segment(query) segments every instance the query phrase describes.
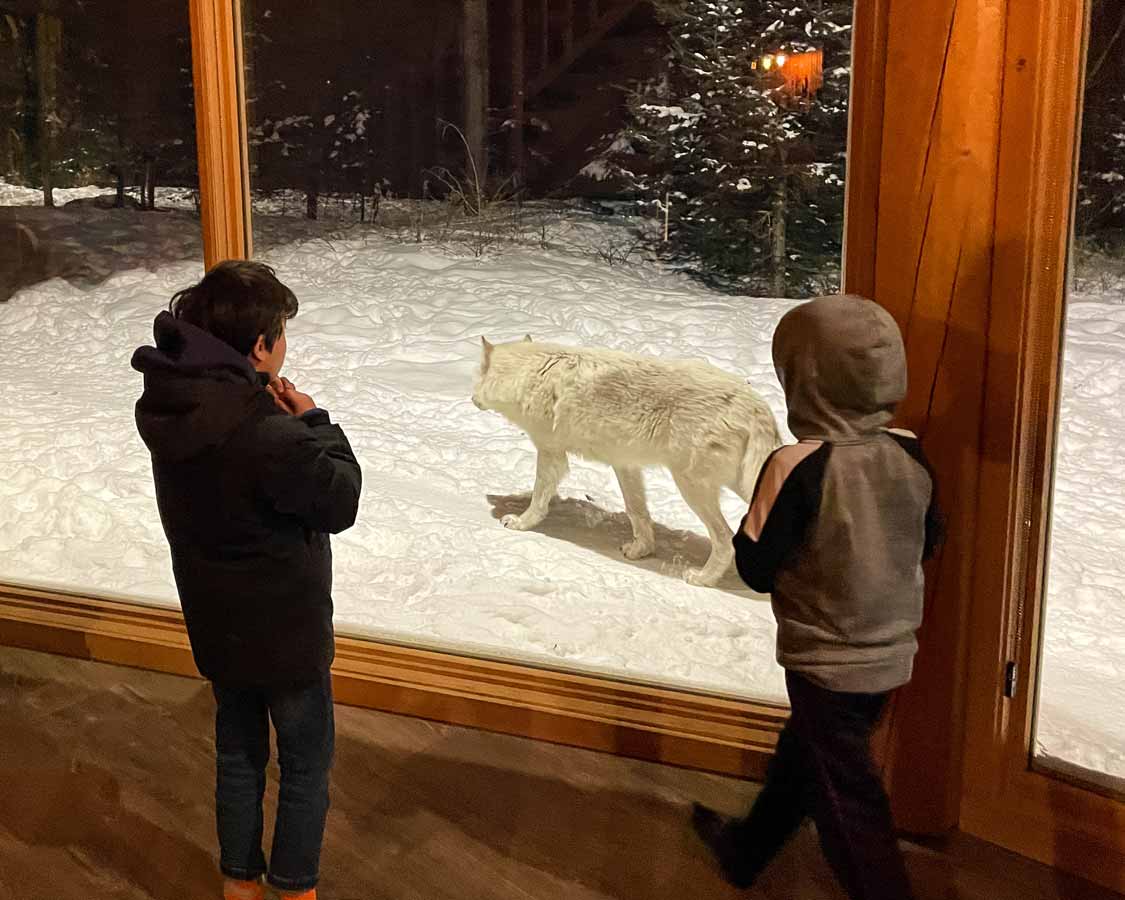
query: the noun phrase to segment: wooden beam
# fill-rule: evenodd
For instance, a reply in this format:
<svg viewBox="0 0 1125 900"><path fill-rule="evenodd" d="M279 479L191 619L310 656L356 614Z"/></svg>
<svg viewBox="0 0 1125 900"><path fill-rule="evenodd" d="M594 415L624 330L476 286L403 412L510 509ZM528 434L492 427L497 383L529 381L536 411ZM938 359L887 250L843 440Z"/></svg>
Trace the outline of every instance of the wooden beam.
<svg viewBox="0 0 1125 900"><path fill-rule="evenodd" d="M848 167L846 183L846 223L843 244L843 290L874 299L875 290L882 152L884 129L884 88L886 76L889 4L885 2L856 3L853 21L853 63L852 88L849 98Z"/></svg>
<svg viewBox="0 0 1125 900"><path fill-rule="evenodd" d="M545 667L457 655L430 649L339 635L333 677L339 702L731 775L761 778L788 712L776 706L588 674L555 671ZM0 644L187 675L196 675L180 611L33 588L0 585Z"/></svg>
<svg viewBox="0 0 1125 900"><path fill-rule="evenodd" d="M243 59L243 41L240 4L222 0L190 0L194 90L195 94L200 198L205 264L208 268L225 259L250 258L252 252Z"/></svg>
<svg viewBox="0 0 1125 900"><path fill-rule="evenodd" d="M888 777L897 818L905 829L925 833L943 832L956 825L959 812L964 713L966 624L970 607L981 452L980 433L985 412L983 386L987 372L1000 107L1003 84L1005 0L959 3L955 0L879 0L857 15L857 43L887 60L881 78L877 69L857 69L852 130L854 152L879 156L879 177L873 184L865 160L848 197L847 286L874 297L894 314L906 337L911 390L900 412L900 423L918 432L936 469L939 497L949 519L949 539L942 555L928 570L926 609L914 679L892 707Z"/></svg>

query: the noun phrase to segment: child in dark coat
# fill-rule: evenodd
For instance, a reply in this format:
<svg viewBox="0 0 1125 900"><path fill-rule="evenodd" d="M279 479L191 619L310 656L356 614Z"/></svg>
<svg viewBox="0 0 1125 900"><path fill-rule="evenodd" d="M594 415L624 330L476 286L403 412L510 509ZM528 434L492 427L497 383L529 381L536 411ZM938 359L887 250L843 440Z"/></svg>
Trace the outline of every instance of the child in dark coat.
<svg viewBox="0 0 1125 900"><path fill-rule="evenodd" d="M173 570L196 665L212 683L216 699L217 819L226 900L259 900L263 875L287 897L314 900L328 803L328 780L335 742L330 668L334 653L331 550L328 535L348 529L356 520L361 472L343 431L308 397L279 376L287 348L285 325L297 312L297 300L266 265L229 261L212 269L200 283L176 295L154 324L156 346L137 349L132 365L144 375L144 391L135 409L138 428L151 453L158 508L171 551ZM262 851L264 789L272 720L276 730L281 778L277 819L269 866Z"/></svg>

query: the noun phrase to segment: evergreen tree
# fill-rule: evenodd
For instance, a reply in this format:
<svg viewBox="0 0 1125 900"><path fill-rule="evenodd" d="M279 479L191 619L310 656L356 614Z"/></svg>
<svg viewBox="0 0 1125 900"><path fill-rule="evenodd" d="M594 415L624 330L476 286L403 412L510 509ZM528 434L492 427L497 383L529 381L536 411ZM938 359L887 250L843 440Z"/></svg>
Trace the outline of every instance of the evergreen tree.
<svg viewBox="0 0 1125 900"><path fill-rule="evenodd" d="M668 240L659 239L665 254L716 284L743 292L802 295L837 287L842 233L852 8L850 0L728 0L662 0L657 9L669 28L670 44L664 77L634 90L630 103L631 125L614 143L610 171L627 172L653 205L667 204ZM785 67L808 62L807 53L822 54L822 72L809 81L795 81Z"/></svg>

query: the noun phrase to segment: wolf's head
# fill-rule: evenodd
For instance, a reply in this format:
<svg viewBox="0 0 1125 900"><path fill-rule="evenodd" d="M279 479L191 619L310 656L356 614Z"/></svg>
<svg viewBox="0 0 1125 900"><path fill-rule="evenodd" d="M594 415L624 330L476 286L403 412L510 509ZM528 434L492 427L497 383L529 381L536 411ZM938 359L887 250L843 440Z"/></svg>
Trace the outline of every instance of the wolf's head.
<svg viewBox="0 0 1125 900"><path fill-rule="evenodd" d="M482 352L480 366L472 395L472 401L477 408L483 410L495 410L498 406L512 403L517 400L518 386L512 377L511 366L507 365L510 347L532 343L531 335L527 335L522 341L497 345L492 344L482 336Z"/></svg>

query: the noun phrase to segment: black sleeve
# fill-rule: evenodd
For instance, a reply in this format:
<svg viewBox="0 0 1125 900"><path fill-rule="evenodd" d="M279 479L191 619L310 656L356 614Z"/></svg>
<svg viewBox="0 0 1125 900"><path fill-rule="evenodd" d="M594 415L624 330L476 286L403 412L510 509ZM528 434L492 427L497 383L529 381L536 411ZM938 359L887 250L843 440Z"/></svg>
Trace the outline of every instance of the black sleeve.
<svg viewBox="0 0 1125 900"><path fill-rule="evenodd" d="M775 478L778 473L770 468L786 464L779 459L785 448L773 454L762 469L750 508L734 538L736 564L739 574L749 587L760 593L772 593L777 571L804 539L809 526L819 511L824 474L831 448L830 444L825 444L796 465L787 475L766 515L764 525L756 540L748 532L747 523L754 514L756 505L771 500L762 496L768 473Z"/></svg>
<svg viewBox="0 0 1125 900"><path fill-rule="evenodd" d="M287 416L271 416L262 423L265 451L259 482L263 493L278 512L296 517L310 530L328 533L338 533L352 526L356 519L362 479L360 469L345 434L339 426L332 424L327 413L318 409L298 418Z"/></svg>
<svg viewBox="0 0 1125 900"><path fill-rule="evenodd" d="M945 540L945 521L938 500L938 487L936 477L931 465L923 452L920 442L917 438L892 431L889 434L909 456L925 469L931 481L931 499L925 516L925 538L923 554L923 561L932 559Z"/></svg>

